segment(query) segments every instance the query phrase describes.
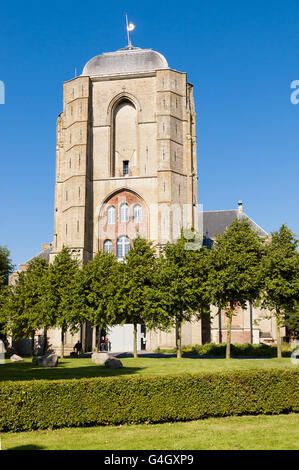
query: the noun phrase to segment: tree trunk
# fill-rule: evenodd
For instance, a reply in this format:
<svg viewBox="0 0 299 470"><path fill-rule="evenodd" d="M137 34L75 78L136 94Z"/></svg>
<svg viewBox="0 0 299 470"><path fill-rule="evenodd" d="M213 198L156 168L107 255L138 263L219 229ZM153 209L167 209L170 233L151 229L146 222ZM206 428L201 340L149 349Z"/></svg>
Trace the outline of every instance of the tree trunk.
<svg viewBox="0 0 299 470"><path fill-rule="evenodd" d="M47 330L47 328L44 328L43 335L44 339L43 346L43 354L46 354L47 353L48 345Z"/></svg>
<svg viewBox="0 0 299 470"><path fill-rule="evenodd" d="M87 348L86 333L87 325L85 320L81 328L82 338L82 351L83 353L86 352Z"/></svg>
<svg viewBox="0 0 299 470"><path fill-rule="evenodd" d="M176 324L176 343L177 355L177 359L180 359L182 356L182 343L181 339L182 331L182 326L181 322L177 321Z"/></svg>
<svg viewBox="0 0 299 470"><path fill-rule="evenodd" d="M96 352L100 352L100 348L101 332L101 325L98 325L96 328Z"/></svg>
<svg viewBox="0 0 299 470"><path fill-rule="evenodd" d="M280 358L282 357L281 346L281 336L280 332L281 320L279 315L276 315L276 323L277 341L277 357Z"/></svg>
<svg viewBox="0 0 299 470"><path fill-rule="evenodd" d="M31 334L31 355L33 358L34 354L35 344L34 345L35 341L35 332L34 330Z"/></svg>
<svg viewBox="0 0 299 470"><path fill-rule="evenodd" d="M65 330L63 326L61 329L61 343L60 354L60 358L64 358L64 353L65 337Z"/></svg>
<svg viewBox="0 0 299 470"><path fill-rule="evenodd" d="M227 333L226 352L226 359L230 359L231 341L231 333L232 317L232 313L233 312L229 311L227 312L226 313L228 318L227 319Z"/></svg>
<svg viewBox="0 0 299 470"><path fill-rule="evenodd" d="M137 355L137 325L138 324L134 323L133 340L133 352L134 358L135 358L139 357Z"/></svg>

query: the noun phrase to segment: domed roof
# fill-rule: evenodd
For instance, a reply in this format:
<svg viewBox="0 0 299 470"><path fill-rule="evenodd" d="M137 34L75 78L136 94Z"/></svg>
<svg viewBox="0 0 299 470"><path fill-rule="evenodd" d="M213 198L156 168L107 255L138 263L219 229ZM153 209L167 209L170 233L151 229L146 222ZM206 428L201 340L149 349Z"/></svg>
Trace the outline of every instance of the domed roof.
<svg viewBox="0 0 299 470"><path fill-rule="evenodd" d="M109 53L104 53L93 58L85 65L82 75L87 76L95 76L111 74L137 72L150 71L168 68L168 64L163 55L150 49L131 48L133 49L124 49Z"/></svg>

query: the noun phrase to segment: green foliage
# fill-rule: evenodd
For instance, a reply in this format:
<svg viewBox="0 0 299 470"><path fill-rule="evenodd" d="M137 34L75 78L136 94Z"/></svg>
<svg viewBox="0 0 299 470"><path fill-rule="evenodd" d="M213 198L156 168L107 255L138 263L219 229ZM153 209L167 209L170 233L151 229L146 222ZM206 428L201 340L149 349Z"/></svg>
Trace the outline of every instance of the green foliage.
<svg viewBox="0 0 299 470"><path fill-rule="evenodd" d="M252 228L250 222L246 219L236 219L224 233L217 236L215 245L211 253L210 268L208 278L209 290L211 298L211 303L220 307L225 311L227 318L227 358L230 358L230 342L232 317L237 308L246 308L246 302L254 303L259 297L261 283L258 270L262 249L262 242L259 236Z"/></svg>
<svg viewBox="0 0 299 470"><path fill-rule="evenodd" d="M269 309L276 318L277 328L278 357L281 357L280 336L280 328L283 324L284 320L288 318L290 325L296 328L296 318L298 314L296 311L296 305L299 301L299 254L297 250L298 241L293 233L286 225L282 225L279 231L273 233L271 241L266 245L260 268L260 276L262 284L262 297L261 304L263 308Z"/></svg>
<svg viewBox="0 0 299 470"><path fill-rule="evenodd" d="M149 312L147 325L151 329L159 328L163 330L167 330L176 325L177 345L178 358L181 356L181 327L184 321L190 321L192 317L199 316L201 310L205 307L208 297L206 286L206 282L208 270L208 260L209 252L204 246L199 250L190 250L186 249L186 244L187 240L182 236L173 244L167 244L157 263L157 268L154 277L154 281L148 297L148 310Z"/></svg>
<svg viewBox="0 0 299 470"><path fill-rule="evenodd" d="M49 268L47 261L39 258L35 258L29 263L26 271L20 273L15 285L7 288L2 304L1 313L2 321L5 325L4 329L6 334L11 334L16 338L22 338L31 334L37 329L47 325L47 311L45 301L45 288Z"/></svg>
<svg viewBox="0 0 299 470"><path fill-rule="evenodd" d="M299 337L299 302L294 302L294 303L293 307L285 312L285 318L284 323L285 325L288 329L292 338L293 337L294 338Z"/></svg>
<svg viewBox="0 0 299 470"><path fill-rule="evenodd" d="M116 314L115 299L117 292L118 263L114 255L102 252L98 252L92 260L84 266L82 270L78 271L76 286L76 291L74 294L74 301L76 304L76 309L78 309L86 320L90 321L93 326L100 326L113 325L120 322Z"/></svg>
<svg viewBox="0 0 299 470"><path fill-rule="evenodd" d="M253 303L258 298L260 287L260 282L257 270L259 263L262 249L261 240L258 235L252 228L249 221L246 219L239 220L237 218L223 234L217 236L215 246L212 251L209 275L209 285L214 304L218 305L225 310L229 304L233 310L236 307L245 308L248 301Z"/></svg>
<svg viewBox="0 0 299 470"><path fill-rule="evenodd" d="M7 328L7 312L6 307L9 290L7 286L9 277L9 274L13 271L14 267L11 262L9 250L5 247L0 246L0 339L5 337L5 331Z"/></svg>
<svg viewBox="0 0 299 470"><path fill-rule="evenodd" d="M6 338L7 333L8 329L8 318L9 320L8 311L8 300L10 292L10 287L6 285L2 285L1 287L0 285L0 339L5 340Z"/></svg>
<svg viewBox="0 0 299 470"><path fill-rule="evenodd" d="M13 270L14 269L14 265L12 263L10 258L10 254L9 250L5 247L0 246L0 285L3 284L7 284L9 275Z"/></svg>
<svg viewBox="0 0 299 470"><path fill-rule="evenodd" d="M137 323L146 323L148 319L148 300L149 291L152 286L156 263L155 251L152 246L152 243L145 240L138 236L133 242L133 245L126 256L123 262L118 264L117 289L115 297L115 302L117 313L119 319L118 323L129 323L134 324L133 341L133 345L134 357L137 358Z"/></svg>
<svg viewBox="0 0 299 470"><path fill-rule="evenodd" d="M0 386L0 431L21 431L39 429L128 423L185 421L209 417L258 414L275 414L299 411L299 372L295 370L258 370L195 374L172 375L151 377L128 377L84 379L78 380L55 381L4 382Z"/></svg>
<svg viewBox="0 0 299 470"><path fill-rule="evenodd" d="M49 274L47 278L46 291L46 306L48 313L48 319L47 323L52 327L60 327L65 332L68 326L72 331L76 331L82 320L80 313L74 300L77 289L79 263L77 259L72 258L69 248L64 247L61 251L55 258L49 269Z"/></svg>
<svg viewBox="0 0 299 470"><path fill-rule="evenodd" d="M118 288L117 303L119 316L127 323L145 323L146 319L146 301L149 289L152 285L156 262L155 251L152 246L152 243L145 240L138 236L133 242L133 245L126 256L123 262L119 264Z"/></svg>
<svg viewBox="0 0 299 470"><path fill-rule="evenodd" d="M79 262L77 258L73 258L70 251L67 247L64 247L56 256L53 262L49 267L45 291L45 303L47 311L47 324L54 328L61 328L61 348L60 357L64 357L64 350L65 334L68 328L73 332L77 332L83 320L77 300L79 277Z"/></svg>
<svg viewBox="0 0 299 470"><path fill-rule="evenodd" d="M253 357L266 358L275 357L277 354L277 346L273 345L267 345L262 343L256 344L244 343L246 344L231 344L231 352L232 356L237 357ZM182 346L183 353L190 354L206 356L221 357L225 356L226 350L226 343L217 344L213 343L208 343L203 345ZM175 353L177 349L165 349L157 348L154 352L161 353ZM284 347L285 351L284 356L289 358L292 353L288 350L287 345Z"/></svg>
<svg viewBox="0 0 299 470"><path fill-rule="evenodd" d="M291 230L290 231L286 225L282 225L279 231L272 234L272 239L265 247L265 251L261 263L260 274L263 284L263 291L262 306L280 315L284 315L288 310L291 311L294 307L294 303L299 301L299 254L297 250L298 242Z"/></svg>

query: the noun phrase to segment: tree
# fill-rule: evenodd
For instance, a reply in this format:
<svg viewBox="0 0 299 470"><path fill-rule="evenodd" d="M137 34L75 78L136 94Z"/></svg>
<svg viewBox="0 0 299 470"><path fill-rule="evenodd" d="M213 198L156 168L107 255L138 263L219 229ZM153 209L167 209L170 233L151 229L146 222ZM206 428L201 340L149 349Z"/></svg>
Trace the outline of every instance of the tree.
<svg viewBox="0 0 299 470"><path fill-rule="evenodd" d="M10 258L10 254L9 250L5 247L0 247L0 331L5 329L5 324L2 324L1 317L5 316L3 312L3 307L6 301L8 291L6 287L8 283L9 275L13 270L14 268ZM3 333L0 337L1 338L5 339L5 335Z"/></svg>
<svg viewBox="0 0 299 470"><path fill-rule="evenodd" d="M237 308L246 308L247 301L253 303L259 297L260 289L260 282L258 270L261 255L262 245L262 240L252 228L250 222L246 219L236 219L224 233L217 236L215 245L211 251L211 260L208 280L211 303L223 309L227 318L227 335L226 358L230 358L231 333L232 319Z"/></svg>
<svg viewBox="0 0 299 470"><path fill-rule="evenodd" d="M137 323L146 323L147 317L147 298L149 289L152 284L156 261L155 251L151 243L138 236L133 242L133 245L124 259L124 261L118 264L119 272L117 278L117 290L115 298L115 302L119 323L130 323L134 325L133 336L133 350L134 358L137 358Z"/></svg>
<svg viewBox="0 0 299 470"><path fill-rule="evenodd" d="M79 276L77 286L77 291L74 297L77 305L76 309L80 311L84 318L92 323L93 326L105 327L109 325L119 324L119 320L117 316L117 311L115 303L115 297L117 293L117 287L118 265L116 258L113 254L98 252L92 260L79 271Z"/></svg>
<svg viewBox="0 0 299 470"><path fill-rule="evenodd" d="M45 288L48 271L48 264L45 259L35 258L29 263L26 272L20 272L15 285L7 288L5 298L2 307L3 320L5 320L5 331L13 336L17 338L31 337L31 353L34 354L34 336L37 329L47 326L47 314L45 302Z"/></svg>
<svg viewBox="0 0 299 470"><path fill-rule="evenodd" d="M79 327L83 320L78 308L78 304L74 300L77 289L79 264L77 259L72 258L70 250L64 246L60 253L58 253L49 269L49 274L47 279L46 292L46 306L48 313L48 320L51 327L61 328L61 346L60 357L64 358L64 352L65 334L68 328L73 332L78 331Z"/></svg>
<svg viewBox="0 0 299 470"><path fill-rule="evenodd" d="M299 301L299 255L297 249L298 241L290 229L284 224L280 229L272 234L271 240L265 247L265 252L261 262L260 275L262 282L262 300L261 305L270 310L272 315L276 317L277 333L277 354L280 359L281 355L281 338L280 329L283 325L284 320L291 314L296 312L296 305Z"/></svg>
<svg viewBox="0 0 299 470"><path fill-rule="evenodd" d="M8 282L9 274L13 271L14 267L12 263L10 258L10 254L9 250L5 247L0 247L0 285L3 284L8 284Z"/></svg>
<svg viewBox="0 0 299 470"><path fill-rule="evenodd" d="M9 330L8 325L9 318L8 313L8 301L10 294L11 287L10 286L2 285L0 288L0 339L4 341L6 341L7 334Z"/></svg>
<svg viewBox="0 0 299 470"><path fill-rule="evenodd" d="M206 288L206 282L208 270L208 260L209 254L207 249L203 247L198 250L190 250L186 249L187 240L182 236L173 245L168 243L158 261L153 286L148 297L148 326L151 328L158 328L166 330L175 326L176 338L177 358L181 358L182 354L181 330L183 322L190 321L194 317L199 318L201 312L205 307L208 302L208 294Z"/></svg>
<svg viewBox="0 0 299 470"><path fill-rule="evenodd" d="M291 309L285 312L285 318L284 323L287 328L288 331L291 339L295 339L299 337L299 302L294 302L294 304Z"/></svg>

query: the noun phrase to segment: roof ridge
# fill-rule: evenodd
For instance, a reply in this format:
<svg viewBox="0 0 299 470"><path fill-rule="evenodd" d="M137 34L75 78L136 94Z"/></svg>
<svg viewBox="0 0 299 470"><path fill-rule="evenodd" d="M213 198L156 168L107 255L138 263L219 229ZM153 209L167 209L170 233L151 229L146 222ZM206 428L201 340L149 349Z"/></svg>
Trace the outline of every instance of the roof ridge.
<svg viewBox="0 0 299 470"><path fill-rule="evenodd" d="M237 209L231 209L229 210L219 210L207 211L203 211L204 213L211 212L236 212L239 210Z"/></svg>

